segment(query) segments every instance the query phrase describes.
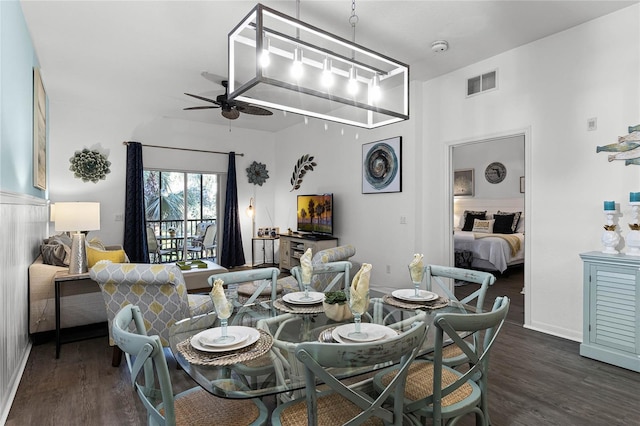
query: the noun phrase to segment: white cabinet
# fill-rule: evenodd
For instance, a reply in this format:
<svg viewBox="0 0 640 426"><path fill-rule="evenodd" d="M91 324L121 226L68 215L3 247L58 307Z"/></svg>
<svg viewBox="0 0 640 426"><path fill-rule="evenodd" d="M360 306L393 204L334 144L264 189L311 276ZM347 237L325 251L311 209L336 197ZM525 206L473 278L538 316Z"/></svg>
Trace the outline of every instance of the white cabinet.
<svg viewBox="0 0 640 426"><path fill-rule="evenodd" d="M623 254L606 254L599 252L590 252L579 255L584 261L583 340L579 350L581 355L635 371L640 372L640 258Z"/></svg>
<svg viewBox="0 0 640 426"><path fill-rule="evenodd" d="M300 264L299 259L305 253L308 248L311 248L313 255L322 250L329 248L337 247L338 239L331 237L320 237L320 239L310 236L280 234L280 268L288 270Z"/></svg>

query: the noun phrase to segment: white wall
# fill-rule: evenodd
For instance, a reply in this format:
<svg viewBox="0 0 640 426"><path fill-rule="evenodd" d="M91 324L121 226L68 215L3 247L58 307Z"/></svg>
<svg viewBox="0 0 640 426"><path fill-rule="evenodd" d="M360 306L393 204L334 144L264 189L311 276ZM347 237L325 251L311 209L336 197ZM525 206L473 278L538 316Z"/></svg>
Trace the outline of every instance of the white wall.
<svg viewBox="0 0 640 426"><path fill-rule="evenodd" d="M445 169L450 162L448 147L453 144L525 131L527 188L525 201L527 230L526 298L527 310L525 326L577 340L582 339L582 266L578 253L601 249L600 239L603 223L603 200L615 200L621 204L622 216L619 227L626 233L630 212L628 205L629 192L640 189L640 167L608 162L605 155L596 153L596 146L616 142L618 137L627 133L627 126L640 124L640 80L638 16L640 6L636 5L621 11L530 44L425 83L424 87L425 147L423 159L426 169L432 171L422 182L429 192L424 200L441 200L445 203L448 198ZM499 90L466 99L466 78L497 68L499 72ZM442 224L441 211L425 201L423 205L426 223ZM436 246L442 240L450 248L450 236L440 235L432 224L425 233ZM587 131L587 118L598 117L597 131Z"/></svg>

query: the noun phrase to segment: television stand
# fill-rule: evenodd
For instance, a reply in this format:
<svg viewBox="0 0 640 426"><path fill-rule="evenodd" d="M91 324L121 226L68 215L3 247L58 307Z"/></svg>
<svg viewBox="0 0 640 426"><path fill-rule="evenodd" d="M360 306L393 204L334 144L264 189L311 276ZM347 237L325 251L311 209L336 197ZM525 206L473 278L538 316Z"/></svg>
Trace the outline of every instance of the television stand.
<svg viewBox="0 0 640 426"><path fill-rule="evenodd" d="M308 248L311 248L313 255L322 250L329 248L337 247L338 243L338 238L332 236L312 234L293 234L280 234L280 241L279 252L280 258L279 265L280 269L289 270L294 267L300 265L300 257L305 253Z"/></svg>

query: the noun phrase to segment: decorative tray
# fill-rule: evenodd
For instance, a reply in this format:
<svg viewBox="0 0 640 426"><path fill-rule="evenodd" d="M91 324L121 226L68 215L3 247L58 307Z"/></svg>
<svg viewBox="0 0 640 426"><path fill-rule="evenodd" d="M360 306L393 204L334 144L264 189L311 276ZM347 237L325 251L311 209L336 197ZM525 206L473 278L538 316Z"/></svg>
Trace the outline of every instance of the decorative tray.
<svg viewBox="0 0 640 426"><path fill-rule="evenodd" d="M208 267L207 263L204 262L200 260L192 260L190 261L177 261L176 264L181 270L188 270L196 268L206 269Z"/></svg>

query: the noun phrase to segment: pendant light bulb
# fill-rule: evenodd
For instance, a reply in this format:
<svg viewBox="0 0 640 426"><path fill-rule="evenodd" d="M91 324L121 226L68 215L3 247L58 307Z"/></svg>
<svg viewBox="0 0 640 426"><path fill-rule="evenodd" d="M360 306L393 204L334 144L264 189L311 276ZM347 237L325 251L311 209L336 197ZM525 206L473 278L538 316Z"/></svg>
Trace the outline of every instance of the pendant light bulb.
<svg viewBox="0 0 640 426"><path fill-rule="evenodd" d="M347 90L350 95L354 95L357 94L358 90L357 75L357 70L352 66L349 73L349 80L347 86Z"/></svg>
<svg viewBox="0 0 640 426"><path fill-rule="evenodd" d="M327 88L331 87L333 84L334 80L332 70L332 65L331 61L327 58L325 58L323 62L323 70L321 80L323 86Z"/></svg>
<svg viewBox="0 0 640 426"><path fill-rule="evenodd" d="M267 43L263 44L263 49L261 53L260 60L260 64L262 68L267 68L270 64L270 51L269 53L270 45L270 39L266 37L265 37L264 41Z"/></svg>
<svg viewBox="0 0 640 426"><path fill-rule="evenodd" d="M375 74L372 80L372 84L370 90L370 94L369 92L371 102L376 102L380 100L382 96L380 85L380 79L378 74Z"/></svg>
<svg viewBox="0 0 640 426"><path fill-rule="evenodd" d="M299 79L303 74L302 59L303 61L303 53L301 49L295 47L294 54L294 58L293 63L291 69L291 74L294 79Z"/></svg>

